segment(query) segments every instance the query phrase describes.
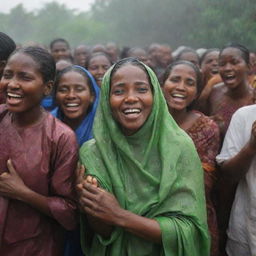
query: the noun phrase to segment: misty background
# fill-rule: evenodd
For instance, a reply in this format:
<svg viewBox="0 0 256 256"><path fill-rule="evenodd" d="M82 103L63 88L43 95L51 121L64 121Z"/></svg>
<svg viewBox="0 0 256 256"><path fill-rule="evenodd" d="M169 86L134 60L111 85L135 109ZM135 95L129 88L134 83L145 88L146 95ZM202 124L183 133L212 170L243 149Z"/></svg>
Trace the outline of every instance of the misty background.
<svg viewBox="0 0 256 256"><path fill-rule="evenodd" d="M173 49L181 45L190 46L196 48L206 47L204 48L220 47L230 42L237 42L245 45L251 50L256 50L256 7L255 0L234 0L230 1L220 0L131 0L95 0L91 2L91 7L86 11L81 11L70 8L63 4L55 2L50 2L46 3L40 8L32 11L25 8L20 4L11 9L9 13L0 12L0 31L4 32L11 36L17 43L24 44L34 42L48 46L53 39L61 37L69 41L72 47L82 44L86 44L91 45L99 43L116 42L120 47L129 46L131 47L136 46L145 47L154 42L170 44Z"/></svg>

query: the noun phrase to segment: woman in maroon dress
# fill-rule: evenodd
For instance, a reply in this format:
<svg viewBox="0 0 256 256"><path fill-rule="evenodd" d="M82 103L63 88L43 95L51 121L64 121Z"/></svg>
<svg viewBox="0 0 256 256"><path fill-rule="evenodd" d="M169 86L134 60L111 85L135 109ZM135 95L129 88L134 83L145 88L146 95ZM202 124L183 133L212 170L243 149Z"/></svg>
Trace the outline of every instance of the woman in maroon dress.
<svg viewBox="0 0 256 256"><path fill-rule="evenodd" d="M49 95L55 75L55 64L53 59L46 50L36 47L20 48L11 55L4 70L0 85L6 96L6 104L0 106L0 210L0 255L11 256L55 256L62 255L63 245L63 228L71 230L76 226L75 212L76 208L73 198L73 182L74 172L77 160L77 149L76 138L72 130L45 111L39 106L44 95Z"/></svg>

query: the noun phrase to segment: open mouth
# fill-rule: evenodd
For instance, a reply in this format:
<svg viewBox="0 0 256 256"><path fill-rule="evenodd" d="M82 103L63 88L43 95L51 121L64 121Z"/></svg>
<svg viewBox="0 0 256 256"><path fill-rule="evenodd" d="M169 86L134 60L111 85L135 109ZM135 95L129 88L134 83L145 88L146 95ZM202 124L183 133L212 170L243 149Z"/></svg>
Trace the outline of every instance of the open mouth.
<svg viewBox="0 0 256 256"><path fill-rule="evenodd" d="M213 69L210 71L212 72L210 73L214 75L219 73L219 70L217 69Z"/></svg>
<svg viewBox="0 0 256 256"><path fill-rule="evenodd" d="M123 113L126 115L138 114L141 113L141 109L137 108L133 108L131 109L127 109L123 110Z"/></svg>
<svg viewBox="0 0 256 256"><path fill-rule="evenodd" d="M225 75L225 77L224 77L226 81L231 81L235 79L237 77L235 75L231 74L229 75Z"/></svg>
<svg viewBox="0 0 256 256"><path fill-rule="evenodd" d="M185 99L185 96L181 94L175 93L170 95L172 96L172 97L176 99L183 99L181 100Z"/></svg>
<svg viewBox="0 0 256 256"><path fill-rule="evenodd" d="M7 93L8 98L12 98L19 99L24 98L22 96L18 94L12 93L8 92L10 93Z"/></svg>
<svg viewBox="0 0 256 256"><path fill-rule="evenodd" d="M77 103L68 103L64 105L68 108L78 107L80 105Z"/></svg>

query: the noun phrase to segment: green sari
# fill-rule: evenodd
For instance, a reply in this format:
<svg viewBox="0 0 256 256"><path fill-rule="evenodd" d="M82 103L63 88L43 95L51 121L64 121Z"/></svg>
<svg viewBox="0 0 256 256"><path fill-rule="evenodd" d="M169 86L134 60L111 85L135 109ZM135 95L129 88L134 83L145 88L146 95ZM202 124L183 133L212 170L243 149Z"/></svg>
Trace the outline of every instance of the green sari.
<svg viewBox="0 0 256 256"><path fill-rule="evenodd" d="M131 136L125 136L118 125L112 117L109 101L110 81L111 69L105 75L101 89L100 105L97 112L93 129L94 139L84 143L80 150L80 160L86 168L88 174L95 176L99 182L101 187L115 195L121 207L138 215L153 219L159 223L162 234L162 244L159 245L136 236L118 227L114 229L109 239L105 239L99 235L90 233L86 218L82 215L81 243L86 256L161 256L209 256L209 239L206 218L206 207L204 195L203 174L200 162L192 141L186 133L181 130L172 118L169 113L157 79L153 71L146 66L151 81L153 94L153 105L151 114L140 130Z"/></svg>

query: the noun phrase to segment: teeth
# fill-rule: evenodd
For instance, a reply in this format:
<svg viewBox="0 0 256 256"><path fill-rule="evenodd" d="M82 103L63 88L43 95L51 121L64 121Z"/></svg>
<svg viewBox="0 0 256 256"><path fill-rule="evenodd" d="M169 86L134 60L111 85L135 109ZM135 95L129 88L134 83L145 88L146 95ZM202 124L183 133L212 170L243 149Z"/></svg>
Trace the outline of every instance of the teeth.
<svg viewBox="0 0 256 256"><path fill-rule="evenodd" d="M101 78L97 78L97 80L102 81L103 80L102 76Z"/></svg>
<svg viewBox="0 0 256 256"><path fill-rule="evenodd" d="M80 105L77 103L67 103L66 106L69 107L76 107Z"/></svg>
<svg viewBox="0 0 256 256"><path fill-rule="evenodd" d="M18 98L22 98L22 96L16 94L10 93L6 94L8 95L8 97Z"/></svg>
<svg viewBox="0 0 256 256"><path fill-rule="evenodd" d="M186 97L184 95L178 94L172 94L173 97L181 98L184 99Z"/></svg>
<svg viewBox="0 0 256 256"><path fill-rule="evenodd" d="M125 114L135 113L139 113L142 111L139 109L127 109L123 111Z"/></svg>
<svg viewBox="0 0 256 256"><path fill-rule="evenodd" d="M233 78L235 76L233 75L226 75L227 78Z"/></svg>

